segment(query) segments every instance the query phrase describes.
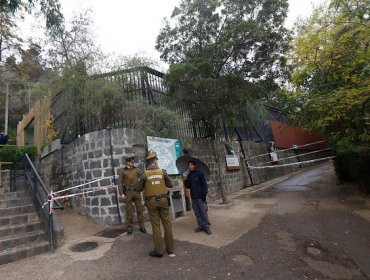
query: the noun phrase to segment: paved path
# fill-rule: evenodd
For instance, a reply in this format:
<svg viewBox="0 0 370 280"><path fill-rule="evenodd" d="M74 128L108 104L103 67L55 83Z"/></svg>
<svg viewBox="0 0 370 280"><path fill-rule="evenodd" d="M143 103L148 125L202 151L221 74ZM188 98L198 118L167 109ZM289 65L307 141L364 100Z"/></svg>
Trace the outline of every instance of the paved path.
<svg viewBox="0 0 370 280"><path fill-rule="evenodd" d="M210 217L214 234L210 237L203 233L194 233L195 221L192 212L183 218L177 219L173 224L175 239L175 258L166 256L161 259L150 258L147 254L152 246L150 234L143 234L136 231L133 236L122 235L117 238L104 238L93 235L104 228L90 224L82 218L69 213L63 217L70 221L66 223L66 245L57 250L55 254L46 254L9 264L0 266L0 279L174 279L335 279L370 279L370 198L357 193L351 185L338 185L331 162L327 162L319 166L307 169L271 186L267 185L246 189L231 197L239 201L229 209L210 209ZM97 241L100 245L94 250L83 253L74 253L69 250L72 245L82 241Z"/></svg>

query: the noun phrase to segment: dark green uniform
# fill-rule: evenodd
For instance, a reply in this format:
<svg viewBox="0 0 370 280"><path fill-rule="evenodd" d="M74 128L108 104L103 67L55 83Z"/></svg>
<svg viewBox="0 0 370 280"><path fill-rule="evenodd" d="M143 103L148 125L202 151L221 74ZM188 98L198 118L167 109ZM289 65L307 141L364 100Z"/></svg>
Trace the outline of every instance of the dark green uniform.
<svg viewBox="0 0 370 280"><path fill-rule="evenodd" d="M120 195L125 194L126 198L125 200L126 204L126 215L127 225L128 229L132 229L132 203L134 203L136 208L137 218L139 225L140 229L145 229L143 221L143 209L141 196L142 186L140 180L140 170L136 167L126 167L120 171L118 182L119 189Z"/></svg>
<svg viewBox="0 0 370 280"><path fill-rule="evenodd" d="M160 223L161 221L164 228L164 238L167 252L172 255L173 251L173 242L172 227L169 212L169 205L167 197L167 192L166 188L172 188L173 185L165 170L160 169L156 164L151 164L143 174L142 185L144 189L145 200L145 204L147 208L153 232L154 252L159 255L163 255L163 250L161 234Z"/></svg>

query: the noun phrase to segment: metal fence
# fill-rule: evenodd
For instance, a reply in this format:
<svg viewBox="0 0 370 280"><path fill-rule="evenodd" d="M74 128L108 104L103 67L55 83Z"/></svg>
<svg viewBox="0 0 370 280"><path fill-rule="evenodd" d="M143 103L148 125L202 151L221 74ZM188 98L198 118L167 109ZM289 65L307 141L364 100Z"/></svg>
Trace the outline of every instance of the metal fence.
<svg viewBox="0 0 370 280"><path fill-rule="evenodd" d="M51 112L54 122L54 129L58 131L63 144L69 143L75 139L80 135L110 127L118 128L123 127L135 128L135 112L131 110L126 111L114 106L108 108L104 114L104 119L98 122L96 116L87 110L78 110L79 106L71 106L71 104L78 105L88 102L69 89L66 89L52 98L51 103ZM146 102L154 106L159 105L161 102L161 96L167 91L163 80L164 74L148 67L139 67L130 69L118 71L87 77L82 86L88 87L90 82L96 80L101 80L118 86L121 96L130 101L135 101ZM237 125L231 127L221 122L218 127L217 133L219 140L232 140L240 137L244 140L259 142L267 142L273 140L269 119L287 119L278 109L266 105L264 113L260 117L252 111L240 115L237 120ZM181 122L178 128L178 135L184 137L201 137L205 138L210 136L202 123L194 122L186 108L179 106L175 106L166 102L166 104L161 104L168 107L173 110L180 116ZM235 132L235 127L238 131L238 136Z"/></svg>

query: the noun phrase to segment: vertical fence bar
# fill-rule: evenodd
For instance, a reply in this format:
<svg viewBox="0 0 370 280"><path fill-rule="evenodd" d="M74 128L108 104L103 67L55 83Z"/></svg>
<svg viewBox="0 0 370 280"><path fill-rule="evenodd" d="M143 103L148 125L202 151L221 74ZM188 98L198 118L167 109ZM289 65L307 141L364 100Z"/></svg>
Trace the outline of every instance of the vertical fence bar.
<svg viewBox="0 0 370 280"><path fill-rule="evenodd" d="M51 253L55 252L54 251L53 236L53 215L52 210L53 212L52 205L51 197L50 195L48 196L49 204L48 202L49 208L49 227L49 241Z"/></svg>

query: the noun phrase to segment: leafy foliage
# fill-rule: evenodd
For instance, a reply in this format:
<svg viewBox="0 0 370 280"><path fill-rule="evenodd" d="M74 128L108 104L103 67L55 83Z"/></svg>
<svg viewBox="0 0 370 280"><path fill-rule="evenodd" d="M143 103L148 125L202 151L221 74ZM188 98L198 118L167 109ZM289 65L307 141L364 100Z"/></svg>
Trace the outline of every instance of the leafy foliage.
<svg viewBox="0 0 370 280"><path fill-rule="evenodd" d="M21 44L23 40L19 36L17 31L17 27L16 23L19 18L12 14L8 13L0 12L0 62L2 63L8 59L13 54L18 54L21 48ZM10 64L12 62L8 61Z"/></svg>
<svg viewBox="0 0 370 280"><path fill-rule="evenodd" d="M288 94L286 100L289 105L292 119L308 127L317 129L325 133L335 142L345 139L354 144L370 142L369 126L370 122L370 87L369 78L370 74L369 32L370 28L369 15L365 13L370 4L368 0L354 1L343 1L333 0L328 7L323 6L316 10L309 20L298 26L298 34L294 41L294 47L292 58L295 69L292 78L297 90L294 94Z"/></svg>
<svg viewBox="0 0 370 280"><path fill-rule="evenodd" d="M83 62L86 66L88 70L92 70L97 62L101 57L101 53L95 43L95 40L92 28L93 23L90 10L83 10L75 14L67 24L62 24L58 30L52 29L46 31L48 39L46 43L48 62L52 67L56 68L71 67Z"/></svg>
<svg viewBox="0 0 370 280"><path fill-rule="evenodd" d="M212 74L217 77L232 73L239 74L248 81L261 81L268 82L277 78L281 79L285 74L285 53L288 48L289 34L283 25L286 16L288 5L287 1L267 0L222 0L209 0L205 1L195 0L183 0L174 10L170 19L166 19L165 25L157 38L156 49L161 52L161 58L171 64L183 63L189 60L202 58L207 59L212 66Z"/></svg>
<svg viewBox="0 0 370 280"><path fill-rule="evenodd" d="M24 9L29 12L40 10L46 19L46 28L48 29L55 28L59 28L63 20L63 16L60 10L60 4L58 0L30 0L26 1L14 0L7 1L0 1L0 12L3 13L13 14L18 11Z"/></svg>
<svg viewBox="0 0 370 280"><path fill-rule="evenodd" d="M174 10L170 19L166 19L165 25L158 36L156 48L161 52L161 58L172 65L165 79L168 86L170 96L177 105L186 109L194 121L202 123L211 138L215 136L216 128L220 123L233 123L236 116L244 106L254 98L270 98L269 94L264 94L278 89L278 77L281 81L287 76L285 54L288 48L289 33L283 26L287 10L287 1L266 0L262 1L220 0L183 0Z"/></svg>
<svg viewBox="0 0 370 280"><path fill-rule="evenodd" d="M227 123L232 124L236 116L248 101L245 100L254 98L257 91L252 84L246 83L240 75L230 74L219 77L212 75L213 66L209 60L203 59L201 60L194 60L174 65L171 68L165 79L169 87L169 97L176 106L180 108L185 108L190 114L193 121L202 123L204 125L208 135L214 137L218 125L221 120Z"/></svg>
<svg viewBox="0 0 370 280"><path fill-rule="evenodd" d="M20 160L22 156L26 153L27 153L32 161L35 157L36 153L36 151L35 147L28 146L24 147L10 146L6 145L0 148L0 161L3 162L12 162Z"/></svg>
<svg viewBox="0 0 370 280"><path fill-rule="evenodd" d="M139 89L132 88L133 84L122 76L117 77L104 75L102 76L88 76L83 63L69 68L65 68L62 76L54 82L54 86L56 93L65 90L69 92L68 100L65 104L66 107L61 108L69 118L65 123L65 127L63 130L67 131L77 123L81 123L87 126L84 128L91 132L91 129L98 130L103 129L109 126L116 127L120 127L122 123L114 123L115 120L127 120L130 127L137 129L149 135L155 135L169 137L175 136L180 122L177 113L164 106L159 104L149 104L147 100L141 98L141 96L136 96L131 92ZM88 126L92 123L92 127Z"/></svg>
<svg viewBox="0 0 370 280"><path fill-rule="evenodd" d="M340 180L347 181L359 181L363 186L365 191L370 192L370 174L368 171L370 164L370 146L366 146L360 147L353 145L345 141L340 141L337 145L337 153L335 163L335 169L338 176Z"/></svg>

